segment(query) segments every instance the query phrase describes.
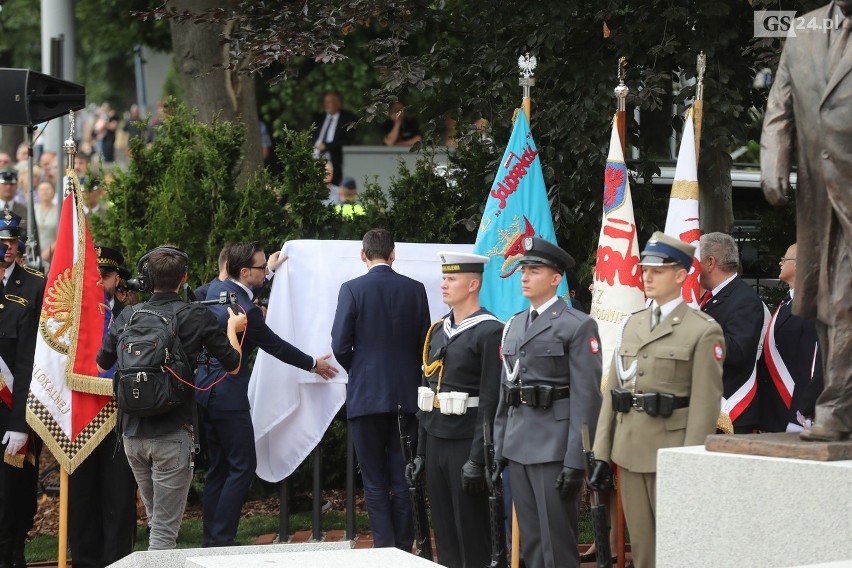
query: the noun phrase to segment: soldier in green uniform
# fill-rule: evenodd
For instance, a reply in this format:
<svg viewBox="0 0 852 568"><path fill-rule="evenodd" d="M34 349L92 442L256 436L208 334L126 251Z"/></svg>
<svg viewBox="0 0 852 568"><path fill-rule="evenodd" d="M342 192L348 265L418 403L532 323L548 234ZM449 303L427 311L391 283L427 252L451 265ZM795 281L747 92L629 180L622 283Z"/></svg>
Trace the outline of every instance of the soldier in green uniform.
<svg viewBox="0 0 852 568"><path fill-rule="evenodd" d="M682 301L681 288L693 263L694 247L674 237L656 231L648 242L641 256L645 294L652 302L650 306L633 314L623 321L608 378L594 446L597 463L588 484L595 489L605 489L611 485L610 461L618 465L622 486L622 499L631 541L634 563L637 568L649 568L655 565L655 518L657 449L703 444L707 435L714 433L720 410L722 391L722 369L725 352L724 336L721 327L710 316L691 308Z"/></svg>

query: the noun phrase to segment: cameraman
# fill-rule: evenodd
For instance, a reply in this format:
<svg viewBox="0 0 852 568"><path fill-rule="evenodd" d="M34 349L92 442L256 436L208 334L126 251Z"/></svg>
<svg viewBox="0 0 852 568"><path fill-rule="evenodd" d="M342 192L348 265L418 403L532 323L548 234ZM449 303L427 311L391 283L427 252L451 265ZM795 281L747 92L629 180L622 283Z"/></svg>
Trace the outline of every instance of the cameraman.
<svg viewBox="0 0 852 568"><path fill-rule="evenodd" d="M187 389L184 403L166 413L144 417L120 415L125 451L138 486L149 520L150 533L149 550L174 549L193 473L193 390ZM246 315L229 312L224 326L220 326L211 312L201 305L192 305L176 313L178 335L185 353L194 367L199 353L206 348L229 373L239 370L242 350L236 334L245 329ZM160 246L143 256L153 294L144 305L159 311L171 311L176 303L183 303L178 292L187 279L188 257L186 253L172 246ZM98 370L105 371L116 363L118 338L134 310L128 308L112 323L97 358Z"/></svg>
<svg viewBox="0 0 852 568"><path fill-rule="evenodd" d="M256 469L256 458L253 429L247 392L251 371L249 364L242 364L235 376L216 383L222 373L220 365L215 362L205 374L199 373L198 385L212 389L198 393L198 403L204 407L204 425L210 457L210 464L203 494L203 547L234 545L242 506ZM253 304L253 289L263 284L268 270L267 260L262 247L257 242L233 244L229 251L227 262L229 280L212 284L207 295L207 299L216 299L222 291L236 294L238 305L247 312L248 321L243 341L244 362L255 349L260 348L284 362L304 370L315 372L327 380L337 375L337 369L328 363L329 354L319 358L313 358L277 336L265 323L261 308ZM216 315L221 326L226 324L225 306L215 305L210 308Z"/></svg>

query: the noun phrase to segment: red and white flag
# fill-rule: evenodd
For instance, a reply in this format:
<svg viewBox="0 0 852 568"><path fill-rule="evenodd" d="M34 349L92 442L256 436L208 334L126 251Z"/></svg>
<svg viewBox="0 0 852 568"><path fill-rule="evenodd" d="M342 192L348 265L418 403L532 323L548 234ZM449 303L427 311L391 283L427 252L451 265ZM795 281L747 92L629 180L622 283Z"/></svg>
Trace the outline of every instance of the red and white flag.
<svg viewBox="0 0 852 568"><path fill-rule="evenodd" d="M96 254L79 198L80 185L74 170L66 170L64 197L54 256L47 279L36 343L34 368L27 406L27 421L48 447L61 466L71 474L116 424L116 407L112 397L112 378L98 375L96 356L111 319L99 273Z"/></svg>
<svg viewBox="0 0 852 568"><path fill-rule="evenodd" d="M603 215L595 268L593 299L590 314L598 323L603 359L603 377L607 378L619 330L619 323L632 313L644 307L645 301L641 272L638 240L627 169L616 125L614 120L605 172L603 194Z"/></svg>
<svg viewBox="0 0 852 568"><path fill-rule="evenodd" d="M701 295L699 282L700 264L700 252L699 241L701 234L699 226L699 187L697 177L697 170L693 115L690 109L683 131L676 169L671 191L668 211L664 233L695 246L693 265L682 288L682 295L685 302L693 308L698 308Z"/></svg>

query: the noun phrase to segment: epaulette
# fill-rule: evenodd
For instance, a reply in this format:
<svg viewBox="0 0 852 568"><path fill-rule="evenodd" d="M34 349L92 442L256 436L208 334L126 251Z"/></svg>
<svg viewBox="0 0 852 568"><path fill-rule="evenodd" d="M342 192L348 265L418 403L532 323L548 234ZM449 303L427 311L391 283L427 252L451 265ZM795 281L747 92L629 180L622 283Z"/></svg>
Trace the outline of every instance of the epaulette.
<svg viewBox="0 0 852 568"><path fill-rule="evenodd" d="M5 298L10 301L12 301L26 307L28 306L28 300L22 297L15 295L9 294L5 294Z"/></svg>
<svg viewBox="0 0 852 568"><path fill-rule="evenodd" d="M42 272L26 265L23 266L24 271L25 271L33 275L41 278L45 278L45 274Z"/></svg>
<svg viewBox="0 0 852 568"><path fill-rule="evenodd" d="M703 319L709 322L715 322L716 320L711 316L700 310L694 309L690 310Z"/></svg>

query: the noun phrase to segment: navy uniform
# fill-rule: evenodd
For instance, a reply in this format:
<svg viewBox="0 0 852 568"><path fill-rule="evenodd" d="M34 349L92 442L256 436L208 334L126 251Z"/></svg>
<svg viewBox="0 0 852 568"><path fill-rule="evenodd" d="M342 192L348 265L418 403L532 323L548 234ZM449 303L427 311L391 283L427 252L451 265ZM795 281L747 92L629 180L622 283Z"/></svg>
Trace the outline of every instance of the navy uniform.
<svg viewBox="0 0 852 568"><path fill-rule="evenodd" d="M499 347L503 323L489 311L480 307L461 321L455 319L456 308L431 326L424 347L424 383L418 398L420 430L418 445L418 461L425 464L426 485L429 496L439 564L450 567L482 568L490 562L490 526L484 467L483 420L493 423L498 400L500 364ZM489 257L464 253L439 253L442 259L442 273L447 274L471 272L481 275ZM448 415L448 406L466 395L465 409L454 408ZM478 289L473 300L478 308Z"/></svg>
<svg viewBox="0 0 852 568"><path fill-rule="evenodd" d="M74 568L108 566L132 552L136 533L136 483L116 426L78 467L69 479L69 542ZM109 247L95 246L100 274L105 278L123 270L124 256L117 250ZM114 297L114 290L106 290L106 300L111 309L113 322L126 306ZM112 376L110 370L104 376Z"/></svg>
<svg viewBox="0 0 852 568"><path fill-rule="evenodd" d="M587 422L593 435L601 405L600 382L602 363L597 323L587 315L568 306L557 294L554 284L551 298L539 306L516 314L506 325L502 347L503 362L502 391L495 424L495 459L508 464L524 559L528 566L550 568L580 566L577 545L579 500L585 472L581 428ZM539 238L527 238L524 242L525 252L520 261L521 265L550 267L561 275L575 264L573 259L559 247Z"/></svg>
<svg viewBox="0 0 852 568"><path fill-rule="evenodd" d="M593 449L598 461L589 482L596 490L609 487L610 475L608 461L618 465L625 516L630 533L634 564L638 568L649 568L655 565L655 517L657 449L703 444L707 435L714 434L721 404L724 339L721 327L709 316L688 306L678 293L676 298L661 305L656 302L625 319L611 365ZM689 270L693 263L694 247L673 237L656 231L643 251L640 264L644 266L676 266Z"/></svg>
<svg viewBox="0 0 852 568"><path fill-rule="evenodd" d="M21 236L27 236L27 226L28 206L17 201L13 198L7 201L3 200L0 196L0 215L4 215L7 211L18 217L18 225ZM0 171L0 184L14 187L17 191L18 178L17 171L10 169Z"/></svg>
<svg viewBox="0 0 852 568"><path fill-rule="evenodd" d="M32 433L26 422L26 401L33 370L33 361L39 312L35 307L41 305L40 293L44 291L44 279L15 264L20 233L18 216L5 211L0 222L0 243L4 249L3 263L5 275L9 275L7 293L0 284L0 356L3 362L3 378L0 390L0 430L3 434L4 463L0 467L0 567L25 567L24 548L27 534L32 527L36 508L38 465L41 442ZM22 450L13 454L6 454L11 437L26 437Z"/></svg>

